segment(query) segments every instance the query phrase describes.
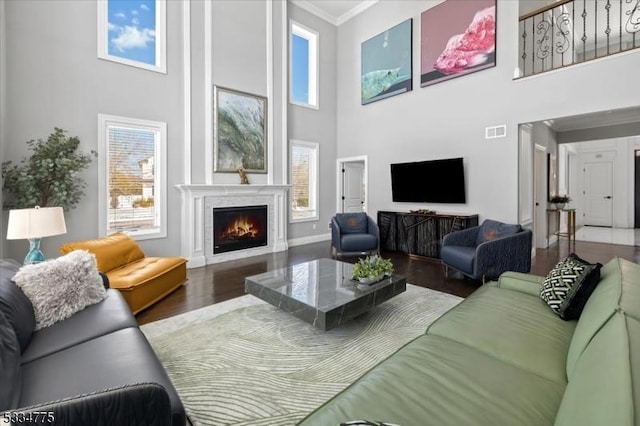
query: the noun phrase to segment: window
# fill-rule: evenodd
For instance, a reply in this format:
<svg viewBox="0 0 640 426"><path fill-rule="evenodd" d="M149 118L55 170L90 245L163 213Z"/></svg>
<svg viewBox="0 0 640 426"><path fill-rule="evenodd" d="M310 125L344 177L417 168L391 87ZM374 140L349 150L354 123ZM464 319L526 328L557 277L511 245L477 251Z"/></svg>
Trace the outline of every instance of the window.
<svg viewBox="0 0 640 426"><path fill-rule="evenodd" d="M319 146L317 143L292 140L290 146L290 168L292 188L291 191L291 222L317 220L318 216L317 206L318 204L318 154Z"/></svg>
<svg viewBox="0 0 640 426"><path fill-rule="evenodd" d="M165 0L98 0L98 57L104 59L158 72L166 73L166 5Z"/></svg>
<svg viewBox="0 0 640 426"><path fill-rule="evenodd" d="M312 30L308 29L291 20L290 29L290 103L314 108L318 109L318 33Z"/></svg>
<svg viewBox="0 0 640 426"><path fill-rule="evenodd" d="M103 115L99 115L100 201L100 235L120 231L139 239L166 237L166 123Z"/></svg>

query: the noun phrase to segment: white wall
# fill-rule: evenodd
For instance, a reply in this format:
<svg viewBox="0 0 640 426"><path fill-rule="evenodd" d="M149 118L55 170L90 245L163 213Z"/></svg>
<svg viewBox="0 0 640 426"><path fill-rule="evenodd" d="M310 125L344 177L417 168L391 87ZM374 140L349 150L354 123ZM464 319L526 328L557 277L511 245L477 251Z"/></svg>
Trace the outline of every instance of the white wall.
<svg viewBox="0 0 640 426"><path fill-rule="evenodd" d="M184 183L240 183L237 173L212 173L213 155L213 115L212 88L213 84L269 97L269 174L249 174L252 183L284 183L284 154L286 150L286 122L283 118L282 45L286 31L286 2L239 0L200 2L167 2L167 75L97 59L96 1L26 1L6 2L6 36L7 90L2 93L2 101L12 106L11 110L0 109L8 125L2 129L1 149L8 159L18 160L27 153L25 141L48 136L56 125L81 138L81 151L97 150L97 114L101 113L168 122L168 238L140 241L143 248L148 255L177 255L176 248L180 246L180 195L173 185ZM55 256L59 245L66 241L98 237L98 158L84 175L87 185L87 194L76 209L66 214L68 231L67 235L43 239L44 255ZM27 249L26 241L7 242L9 256L20 260ZM278 79L274 79L274 70L278 71Z"/></svg>
<svg viewBox="0 0 640 426"><path fill-rule="evenodd" d="M336 182L336 157L337 153L336 132L336 37L337 31L335 26L311 14L292 3L288 3L289 18L319 33L319 106L318 110L291 104L289 106L289 139L294 139L318 143L320 156L319 185L319 216L318 221L293 223L289 225L289 239L295 239L306 238L310 241L319 236L328 234L328 225L331 218L336 212L335 200Z"/></svg>
<svg viewBox="0 0 640 426"><path fill-rule="evenodd" d="M420 12L441 3L437 1L406 1L380 2L338 28L338 71L337 109L338 158L368 154L372 173L369 185L371 212L386 209L404 211L415 208L430 208L439 211L480 214L481 219L490 218L512 222L518 221L517 181L518 153L518 124L603 110L621 108L637 105L640 98L640 86L635 83L639 52L618 55L529 78L512 81L518 58L518 1L498 0L497 22L497 66L492 68L423 88L419 87L420 63ZM360 105L360 43L408 18L414 18L414 91L364 106ZM465 160L467 191L467 203L463 205L392 203L389 164L396 162L424 160L462 156ZM484 127L507 124L507 138L484 140ZM437 182L416 182L417 185L437 184ZM603 81L608 84L593 84Z"/></svg>
<svg viewBox="0 0 640 426"><path fill-rule="evenodd" d="M97 117L100 113L167 122L168 129L167 153L169 159L167 180L168 186L168 224L180 223L179 197L173 186L181 181L183 176L182 55L182 2L167 2L167 74L157 73L108 61L97 59L97 1L12 1L6 3L6 69L7 87L4 95L6 104L12 107L6 111L6 131L3 146L7 158L18 160L27 153L25 142L31 139L45 138L58 126L81 140L80 151L98 150ZM57 249L61 243L72 240L94 238L98 235L98 161L105 161L99 157L83 175L88 186L84 197L77 208L66 214L68 234L44 239L42 245L46 256L57 256ZM148 254L165 253L172 247L179 247L179 226L169 226L167 238L143 241L142 246ZM26 241L9 241L7 255L17 259L22 258L28 247Z"/></svg>

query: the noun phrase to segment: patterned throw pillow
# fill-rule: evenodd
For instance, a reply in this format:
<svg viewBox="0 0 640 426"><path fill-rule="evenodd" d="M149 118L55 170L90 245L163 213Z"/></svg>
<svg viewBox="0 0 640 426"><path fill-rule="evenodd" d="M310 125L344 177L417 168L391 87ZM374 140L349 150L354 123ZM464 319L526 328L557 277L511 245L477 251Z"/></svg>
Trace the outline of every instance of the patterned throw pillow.
<svg viewBox="0 0 640 426"><path fill-rule="evenodd" d="M587 301L600 279L600 270L602 266L600 263L592 264L571 253L568 257L558 263L547 275L541 287L540 296L559 317L565 320L578 319Z"/></svg>

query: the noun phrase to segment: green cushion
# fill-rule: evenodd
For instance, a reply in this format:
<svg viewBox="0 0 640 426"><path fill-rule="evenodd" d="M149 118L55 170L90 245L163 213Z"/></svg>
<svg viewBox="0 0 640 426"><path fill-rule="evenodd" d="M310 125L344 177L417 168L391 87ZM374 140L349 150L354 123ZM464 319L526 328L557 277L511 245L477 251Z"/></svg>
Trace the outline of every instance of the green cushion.
<svg viewBox="0 0 640 426"><path fill-rule="evenodd" d="M510 425L552 425L565 388L564 384L553 382L505 363L466 346L437 336L424 335L411 342L306 418L300 425L337 425L347 420L368 419L398 424L403 426L422 425L456 426L465 425L483 426Z"/></svg>
<svg viewBox="0 0 640 426"><path fill-rule="evenodd" d="M575 364L573 373L569 382L554 426L600 426L605 425L628 426L638 425L638 421L634 422L634 402L632 396L632 380L630 364L628 331L624 314L616 312L594 336ZM634 354L637 362L638 355Z"/></svg>
<svg viewBox="0 0 640 426"><path fill-rule="evenodd" d="M482 287L477 290L462 303L448 312L430 326L426 333L445 337L473 348L495 358L556 382L566 383L566 356L576 323L564 321L554 314L537 295L531 295L518 291L502 289L492 285Z"/></svg>
<svg viewBox="0 0 640 426"><path fill-rule="evenodd" d="M601 280L591 295L584 308L575 330L574 336L570 345L567 357L567 376L571 379L576 361L584 350L589 342L598 331L613 314L618 307L621 294L621 286L622 274L620 268L620 260L616 258L604 265L601 269Z"/></svg>
<svg viewBox="0 0 640 426"><path fill-rule="evenodd" d="M498 281L495 285L501 288L519 291L535 296L538 296L540 292L540 287L545 277L517 272L509 271L504 273L500 276Z"/></svg>

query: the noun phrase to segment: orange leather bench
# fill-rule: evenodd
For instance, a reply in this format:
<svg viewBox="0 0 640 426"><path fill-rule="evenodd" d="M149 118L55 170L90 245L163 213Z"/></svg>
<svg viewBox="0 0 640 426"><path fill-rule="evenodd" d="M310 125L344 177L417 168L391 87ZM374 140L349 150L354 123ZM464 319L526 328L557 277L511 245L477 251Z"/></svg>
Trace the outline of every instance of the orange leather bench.
<svg viewBox="0 0 640 426"><path fill-rule="evenodd" d="M123 233L118 232L99 239L67 243L60 247L60 253L66 254L74 250L86 250L94 254L96 258L98 270L106 274L109 280L110 287L120 290L133 313L136 314L166 296L186 282L186 259L178 257L147 257L133 238Z"/></svg>

